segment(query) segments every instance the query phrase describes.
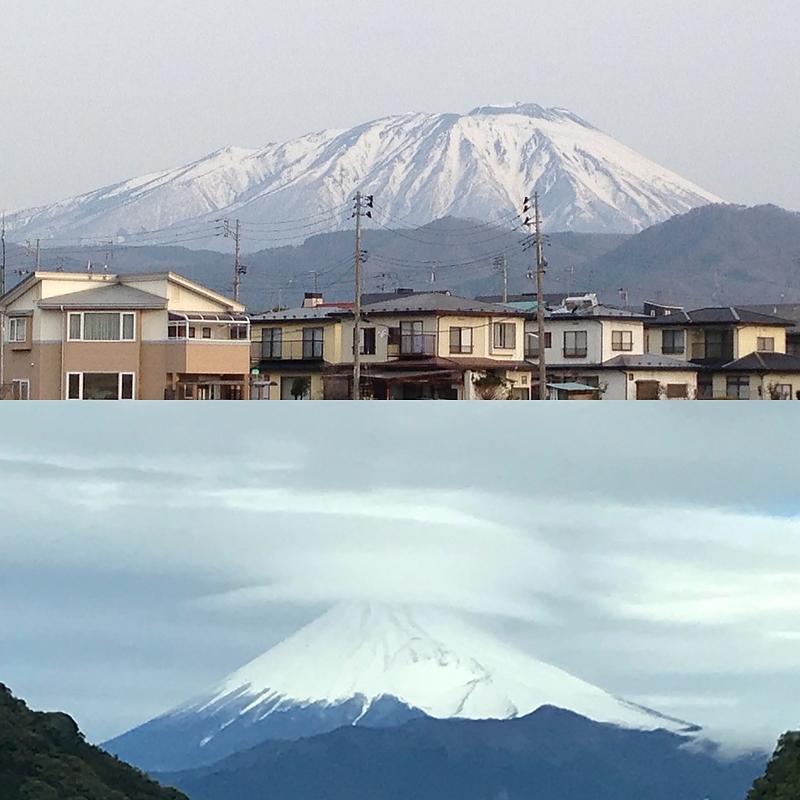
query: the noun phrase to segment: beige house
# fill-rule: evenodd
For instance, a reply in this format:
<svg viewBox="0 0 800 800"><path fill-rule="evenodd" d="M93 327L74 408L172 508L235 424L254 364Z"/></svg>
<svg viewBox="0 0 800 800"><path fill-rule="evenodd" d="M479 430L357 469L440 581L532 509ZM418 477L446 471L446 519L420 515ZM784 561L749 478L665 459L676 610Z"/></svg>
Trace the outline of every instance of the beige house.
<svg viewBox="0 0 800 800"><path fill-rule="evenodd" d="M0 299L3 338L0 382L4 398L31 399L243 399L247 394L250 365L249 323L242 305L173 273L128 275L34 272Z"/></svg>
<svg viewBox="0 0 800 800"><path fill-rule="evenodd" d="M796 356L787 356L787 330L795 325L793 321L745 308L733 307L712 307L688 311L672 308L669 313L657 314L645 322L648 353L695 364L699 367L697 395L698 399L787 399L793 399L800 388L800 379L794 371L798 366Z"/></svg>
<svg viewBox="0 0 800 800"><path fill-rule="evenodd" d="M405 295L363 306L360 348L362 371L361 395L374 399L444 399L463 400L502 397L530 399L532 366L525 358L525 312L441 292ZM354 340L354 320L350 312L333 312L341 326L341 355L339 365L325 369L325 398L345 398L352 394L353 347L345 344Z"/></svg>
<svg viewBox="0 0 800 800"><path fill-rule="evenodd" d="M341 319L331 316L333 312L345 310L344 304L325 304L321 294L307 292L301 308L282 310L251 316L252 362L251 399L323 399L323 369L341 361L342 343L342 330Z"/></svg>

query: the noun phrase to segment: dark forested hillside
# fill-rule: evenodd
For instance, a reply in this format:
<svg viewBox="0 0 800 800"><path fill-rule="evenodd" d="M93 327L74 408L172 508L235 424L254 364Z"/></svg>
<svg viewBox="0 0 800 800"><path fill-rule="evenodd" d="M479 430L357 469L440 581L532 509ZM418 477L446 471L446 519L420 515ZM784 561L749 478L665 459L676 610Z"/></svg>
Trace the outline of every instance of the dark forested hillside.
<svg viewBox="0 0 800 800"><path fill-rule="evenodd" d="M96 747L86 743L75 722L67 714L33 712L21 700L14 698L5 685L0 684L0 799L5 800L187 800L178 790L163 788L142 773Z"/></svg>
<svg viewBox="0 0 800 800"><path fill-rule="evenodd" d="M746 800L795 800L800 797L800 732L790 732L781 737L774 755L768 764L765 774L757 779L748 795Z"/></svg>

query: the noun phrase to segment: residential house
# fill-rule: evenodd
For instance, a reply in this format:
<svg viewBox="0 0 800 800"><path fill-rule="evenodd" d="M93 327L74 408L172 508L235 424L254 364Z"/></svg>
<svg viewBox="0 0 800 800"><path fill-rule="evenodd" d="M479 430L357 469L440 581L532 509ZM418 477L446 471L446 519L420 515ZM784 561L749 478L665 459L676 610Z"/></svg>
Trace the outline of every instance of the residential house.
<svg viewBox="0 0 800 800"><path fill-rule="evenodd" d="M790 320L741 307L710 307L690 311L674 310L646 318L647 349L649 353L693 363L699 367L698 382L698 399L770 399L771 394L767 389L771 382L781 386L779 394L793 397L800 388L800 373L792 372L795 356L778 358L786 355L787 331L794 323Z"/></svg>
<svg viewBox="0 0 800 800"><path fill-rule="evenodd" d="M566 298L560 306L547 311L544 350L549 385L557 387L572 384L597 387L599 399L608 400L661 399L690 399L696 396L698 370L695 365L667 357L655 357L645 352L645 315L628 310L600 304L593 293L583 296ZM528 355L532 358L538 358L537 322L530 317L526 325L527 336L532 345ZM562 387L559 396L566 393Z"/></svg>
<svg viewBox="0 0 800 800"><path fill-rule="evenodd" d="M250 365L249 323L242 305L173 273L135 275L83 274L36 271L0 298L3 331L1 352L3 396L24 399L241 399L246 396Z"/></svg>
<svg viewBox="0 0 800 800"><path fill-rule="evenodd" d="M252 358L251 399L323 399L323 370L340 362L342 350L342 331L341 318L331 316L332 312L345 310L349 304L325 304L320 293L306 293L302 308L273 311L251 316Z"/></svg>
<svg viewBox="0 0 800 800"><path fill-rule="evenodd" d="M492 397L530 398L531 366L524 358L525 312L439 292L407 295L365 305L359 345L362 365L361 395L367 399L476 399ZM351 312L332 312L341 324L341 362L324 371L325 398L346 398L352 395L353 347L345 344L354 340L354 320Z"/></svg>

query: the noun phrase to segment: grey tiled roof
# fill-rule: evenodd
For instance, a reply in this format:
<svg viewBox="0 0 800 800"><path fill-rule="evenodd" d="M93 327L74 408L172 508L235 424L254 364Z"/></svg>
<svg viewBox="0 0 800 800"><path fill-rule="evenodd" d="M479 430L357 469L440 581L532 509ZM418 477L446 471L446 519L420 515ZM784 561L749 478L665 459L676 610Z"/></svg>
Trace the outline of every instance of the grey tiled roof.
<svg viewBox="0 0 800 800"><path fill-rule="evenodd" d="M800 357L781 353L755 352L724 365L720 370L731 371L762 372L800 372Z"/></svg>
<svg viewBox="0 0 800 800"><path fill-rule="evenodd" d="M62 308L83 309L163 309L167 307L167 299L121 283L110 283L81 291L47 298L38 302L38 307L46 309L58 309Z"/></svg>
<svg viewBox="0 0 800 800"><path fill-rule="evenodd" d="M508 315L517 316L525 316L524 312L511 309L502 305L440 293L425 293L412 295L366 305L363 308L364 313L444 312L453 313Z"/></svg>
<svg viewBox="0 0 800 800"><path fill-rule="evenodd" d="M603 363L603 368L640 369L677 370L698 371L698 366L692 363L655 354L621 354Z"/></svg>
<svg viewBox="0 0 800 800"><path fill-rule="evenodd" d="M749 324L787 326L792 325L792 322L772 314L766 314L750 310L745 307L708 307L689 311L680 311L661 316L647 318L647 325L656 327L713 324Z"/></svg>

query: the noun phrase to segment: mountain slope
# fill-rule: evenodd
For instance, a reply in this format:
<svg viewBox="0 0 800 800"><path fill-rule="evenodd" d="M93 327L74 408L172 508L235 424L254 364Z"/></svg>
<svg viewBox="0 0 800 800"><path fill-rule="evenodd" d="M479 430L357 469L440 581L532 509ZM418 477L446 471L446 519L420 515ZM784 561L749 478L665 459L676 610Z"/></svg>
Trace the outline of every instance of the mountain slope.
<svg viewBox="0 0 800 800"><path fill-rule="evenodd" d="M688 730L688 724L626 702L559 669L539 661L466 624L454 615L428 609L393 608L375 604L343 604L334 608L236 672L208 694L105 744L108 749L148 770L178 769L208 763L267 739L296 739L347 725L393 725L421 715L438 718L506 719L524 715L546 704L569 709L593 719L641 729Z"/></svg>
<svg viewBox="0 0 800 800"><path fill-rule="evenodd" d="M576 270L576 281L599 291L627 288L632 302L656 299L697 307L705 305L748 304L763 302L796 302L800 297L800 214L768 205L749 208L729 205L710 205L689 212L652 227L625 241L613 251L581 265Z"/></svg>
<svg viewBox="0 0 800 800"><path fill-rule="evenodd" d="M163 788L139 772L84 741L74 721L65 714L32 712L21 700L15 699L4 685L0 684L0 797L4 800L187 800L179 791Z"/></svg>
<svg viewBox="0 0 800 800"><path fill-rule="evenodd" d="M703 748L689 743L686 738L664 731L643 732L597 723L560 709L544 707L524 718L504 721L418 720L390 729L346 728L293 743L267 742L204 769L161 776L188 792L194 800L267 800L273 798L289 800L403 800L410 797L420 800L644 800L742 800L755 777L764 769L766 754L754 754L730 761L722 760L713 747Z"/></svg>
<svg viewBox="0 0 800 800"><path fill-rule="evenodd" d="M551 231L630 233L719 198L622 145L568 111L529 104L480 107L465 115L413 113L384 118L343 131L328 130L259 149L226 148L187 166L130 180L44 207L22 211L8 218L12 238L114 238L119 241L142 241L141 232L162 230L160 242L188 234L187 222L206 227L205 244L216 241L208 226L222 215L237 217L247 222L273 225L298 240L320 228L333 231L350 224L349 202L357 190L376 196L376 220L389 228L399 224L422 225L447 215L489 221L515 220L524 196L539 190L547 229ZM293 220L296 227L279 228Z"/></svg>

